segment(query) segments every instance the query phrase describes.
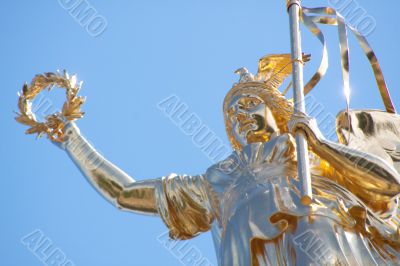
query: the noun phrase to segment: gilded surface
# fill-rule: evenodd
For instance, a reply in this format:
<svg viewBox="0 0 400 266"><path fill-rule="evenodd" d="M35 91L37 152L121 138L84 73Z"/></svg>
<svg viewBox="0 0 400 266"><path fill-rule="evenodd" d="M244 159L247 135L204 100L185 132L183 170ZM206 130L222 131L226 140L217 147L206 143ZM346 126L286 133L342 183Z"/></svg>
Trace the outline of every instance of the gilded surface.
<svg viewBox="0 0 400 266"><path fill-rule="evenodd" d="M70 76L65 70L64 73L47 73L36 75L30 84L25 83L22 90L19 94L19 98L18 103L19 111L15 120L22 124L30 127L26 132L26 134L38 134L39 138L45 133L51 141L58 142L62 142L65 136L64 127L66 121L73 121L83 117L84 113L80 109L85 100L83 97L77 95L83 82L78 83L76 75ZM66 100L60 113L52 114L46 117L46 121L42 122L38 121L31 108L34 98L42 91L46 89L52 90L55 86L66 89Z"/></svg>
<svg viewBox="0 0 400 266"><path fill-rule="evenodd" d="M77 84L75 75L48 73L35 76L30 85L25 84L19 98L17 121L29 127L27 134L47 135L59 148L64 149L93 187L106 199L117 208L135 213L160 216L170 231L170 237L177 239L189 239L211 229L219 265L400 265L400 213L398 204L400 189L400 119L393 104L376 55L367 41L357 30L346 24L343 17L330 7L312 8L301 7L298 0L286 0L287 6L296 5L300 6L302 23L323 45L321 62L318 69L304 88L304 94L310 92L326 73L328 66L328 56L325 37L317 24L333 25L338 27L344 89L347 97L347 110L337 116L336 127L339 143L335 143L324 138L315 120L304 114L293 115L293 102L285 98L286 89L282 94L278 89L292 72L292 62L290 54L273 54L261 58L258 65L258 72L254 75L245 68L238 68L239 80L226 95L223 105L225 125L228 138L234 151L228 158L211 166L202 174L193 176L173 174L149 180L137 181L99 154L80 133L79 129L73 121L84 116L80 109L85 99L77 95L82 84ZM349 49L347 37L347 28L354 34L371 65L386 111L370 110L349 110ZM293 137L299 130L304 134L309 144L312 187L312 201L304 204L301 199L301 183L297 175L296 145ZM55 86L66 88L67 98L61 112L48 116L44 122L39 122L31 108L32 100L43 90ZM302 63L309 61L311 56L303 54Z"/></svg>
<svg viewBox="0 0 400 266"><path fill-rule="evenodd" d="M400 177L397 170L400 159L400 117L386 112L361 110L338 114L337 127L340 144L325 139L314 120L304 115L293 116L293 105L277 89L287 75L279 71L290 62L286 56L276 55L273 60L262 59L259 64L266 66L266 73L261 66L258 75L253 75L245 69L239 69L240 79L227 94L223 106L226 129L234 151L231 156L207 169L203 174L192 176L174 174L150 180L137 181L100 155L81 135L73 121L66 124L64 130L65 138L57 145L66 151L88 180L101 195L118 208L142 214L159 215L170 230L170 237L178 239L188 239L208 230L212 231L219 265L398 265L400 260L398 197L400 190ZM292 136L299 130L305 133L311 152L313 200L309 205L302 204L297 169L296 146ZM271 82L274 76L281 75L277 82Z"/></svg>
<svg viewBox="0 0 400 266"><path fill-rule="evenodd" d="M231 156L207 169L203 174L192 176L172 174L151 180L137 181L100 155L81 134L77 126L69 121L82 115L79 110L82 101L68 112L68 98L64 118L62 114L57 115L64 124L57 138L49 138L66 151L87 179L100 194L117 208L142 214L159 215L170 230L170 237L178 239L188 239L211 229L220 265L399 265L400 257L398 195L400 191L400 116L381 111L369 110L356 110L338 114L336 126L339 144L326 140L313 119L305 115L293 115L293 103L277 90L291 71L291 60L287 54L265 56L260 60L258 74L252 75L245 67L238 70L239 80L226 95L223 106L226 130L234 151ZM311 204L304 205L301 201L300 188L297 172L296 144L292 137L299 130L304 133L309 142L313 198ZM20 98L20 109L19 122L24 122L24 117L37 121L26 104L41 90L53 84L67 88L74 87L69 78L46 74L36 77L30 87L26 85ZM309 61L309 56L303 55L303 62Z"/></svg>
<svg viewBox="0 0 400 266"><path fill-rule="evenodd" d="M90 183L102 196L119 209L142 214L159 215L169 229L171 238L190 239L203 232L212 231L219 265L400 265L400 213L398 204L400 189L400 119L393 104L377 57L366 39L354 28L346 24L343 17L334 9L327 7L311 8L301 7L301 0L286 0L287 7L294 5L299 6L302 23L323 45L321 62L318 69L304 88L304 94L309 93L326 73L328 66L328 56L325 37L317 24L334 25L338 28L344 90L346 95L347 110L337 115L336 126L339 144L326 140L314 120L304 114L293 114L293 103L285 98L286 89L282 94L278 89L292 72L292 62L290 54L272 54L259 59L258 72L254 75L245 68L237 69L240 79L227 94L223 104L225 126L228 138L234 151L228 158L211 166L202 174L193 176L173 174L151 180L137 181L100 155L81 134L73 121L84 116L80 109L85 99L77 95L82 84L77 84L76 75L69 76L67 72L38 74L29 85L25 84L19 96L17 121L29 127L26 134L47 134L48 138L67 153ZM350 110L349 48L347 34L348 29L354 34L371 65L386 111L372 110ZM309 144L312 187L312 201L306 204L301 199L301 187L297 173L296 145L293 137L298 130L304 134ZM39 122L31 108L32 101L43 90L55 86L67 89L67 99L61 112L48 116L44 122ZM303 54L302 63L309 61L311 56Z"/></svg>

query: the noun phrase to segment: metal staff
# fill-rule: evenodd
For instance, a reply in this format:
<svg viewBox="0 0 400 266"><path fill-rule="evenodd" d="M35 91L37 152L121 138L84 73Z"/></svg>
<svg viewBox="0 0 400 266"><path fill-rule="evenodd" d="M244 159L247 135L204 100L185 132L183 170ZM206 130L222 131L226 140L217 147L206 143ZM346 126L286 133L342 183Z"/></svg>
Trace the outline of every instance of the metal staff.
<svg viewBox="0 0 400 266"><path fill-rule="evenodd" d="M304 86L303 81L303 67L301 43L301 37L299 25L301 6L300 0L286 0L289 17L290 30L291 44L291 53L293 64L292 72L293 80L294 115L305 113L305 109L304 94L303 90ZM302 133L298 132L295 137L296 141L297 149L298 175L301 183L302 191L302 202L306 204L311 203L312 196L312 192L309 160L308 147L307 141Z"/></svg>

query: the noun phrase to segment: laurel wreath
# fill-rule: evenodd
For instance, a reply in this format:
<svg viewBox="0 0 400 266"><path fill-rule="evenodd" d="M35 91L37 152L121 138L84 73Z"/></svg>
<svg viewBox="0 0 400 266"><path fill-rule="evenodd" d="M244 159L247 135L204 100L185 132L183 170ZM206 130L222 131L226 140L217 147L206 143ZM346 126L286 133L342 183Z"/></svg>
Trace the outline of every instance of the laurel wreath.
<svg viewBox="0 0 400 266"><path fill-rule="evenodd" d="M82 105L85 101L85 98L77 95L82 85L82 81L78 84L76 75L69 75L66 70L62 73L59 72L53 73L52 72L36 75L29 86L26 82L23 86L22 90L19 94L18 106L19 110L17 113L16 121L22 124L31 127L24 133L29 134L38 134L38 138L39 138L46 133L50 140L59 143L65 141L65 132L64 130L66 121L73 121L83 117L84 113L80 110ZM42 91L46 89L50 91L55 87L57 87L66 89L66 100L62 107L62 111L47 116L44 122L39 122L32 110L32 103L36 96Z"/></svg>

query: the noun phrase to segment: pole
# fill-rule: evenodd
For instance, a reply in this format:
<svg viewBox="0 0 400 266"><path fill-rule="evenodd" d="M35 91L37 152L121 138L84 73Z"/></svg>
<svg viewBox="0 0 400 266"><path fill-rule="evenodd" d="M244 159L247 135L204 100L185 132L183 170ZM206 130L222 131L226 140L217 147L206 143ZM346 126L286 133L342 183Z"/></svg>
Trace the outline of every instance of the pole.
<svg viewBox="0 0 400 266"><path fill-rule="evenodd" d="M304 94L303 90L304 86L303 79L303 67L301 43L301 37L299 25L300 17L299 19L301 8L301 0L286 0L289 17L291 44L291 54L293 62L293 68L292 76L293 74L294 104L294 114L305 113L305 109ZM296 140L297 150L298 176L301 184L302 203L310 205L312 197L310 169L308 149L307 141L302 132L298 132L295 137Z"/></svg>

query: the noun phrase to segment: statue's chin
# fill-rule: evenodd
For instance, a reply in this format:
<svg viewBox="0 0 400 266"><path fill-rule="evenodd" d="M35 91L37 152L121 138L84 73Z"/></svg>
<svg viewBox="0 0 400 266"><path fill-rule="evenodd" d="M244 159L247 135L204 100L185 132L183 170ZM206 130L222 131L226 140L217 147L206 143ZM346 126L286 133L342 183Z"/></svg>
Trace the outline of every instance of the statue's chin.
<svg viewBox="0 0 400 266"><path fill-rule="evenodd" d="M253 131L249 131L246 136L247 142L248 144L252 143L261 142L265 142L269 141L270 137L269 134L265 133L266 132Z"/></svg>

